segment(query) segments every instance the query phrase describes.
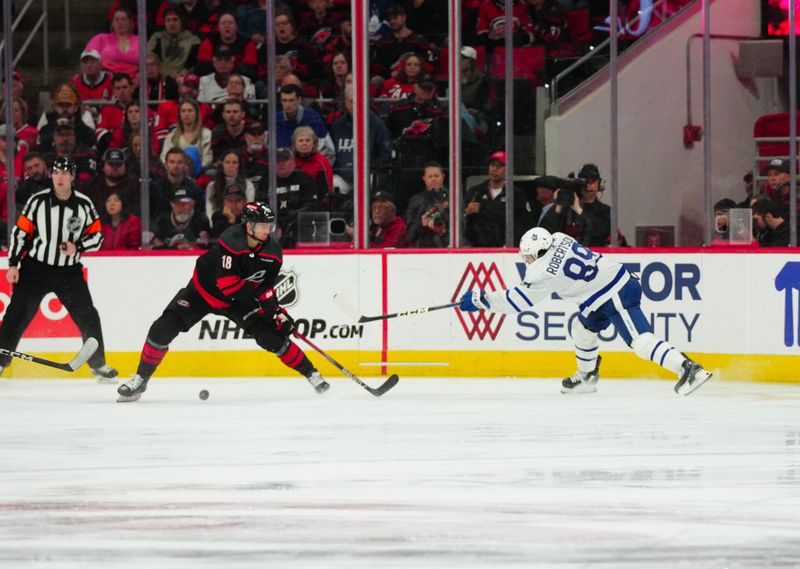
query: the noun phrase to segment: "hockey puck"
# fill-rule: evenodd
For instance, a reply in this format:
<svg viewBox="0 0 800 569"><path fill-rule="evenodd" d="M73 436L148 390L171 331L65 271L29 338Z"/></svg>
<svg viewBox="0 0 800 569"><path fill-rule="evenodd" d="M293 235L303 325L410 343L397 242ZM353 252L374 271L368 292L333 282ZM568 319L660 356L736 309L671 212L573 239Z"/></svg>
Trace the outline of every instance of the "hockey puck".
<svg viewBox="0 0 800 569"><path fill-rule="evenodd" d="M201 400L205 400L208 399L209 395L209 393L208 391L204 389L199 392L199 397Z"/></svg>

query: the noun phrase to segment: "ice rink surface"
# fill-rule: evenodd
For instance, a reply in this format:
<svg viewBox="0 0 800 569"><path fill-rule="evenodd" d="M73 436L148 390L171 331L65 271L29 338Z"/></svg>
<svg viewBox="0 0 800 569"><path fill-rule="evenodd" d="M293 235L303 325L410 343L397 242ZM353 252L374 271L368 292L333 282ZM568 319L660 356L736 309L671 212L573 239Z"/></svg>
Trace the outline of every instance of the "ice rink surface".
<svg viewBox="0 0 800 569"><path fill-rule="evenodd" d="M563 396L556 380L403 379L395 389L378 400L350 381L333 378L331 391L318 397L303 379L221 380L155 378L139 403L115 404L115 387L84 381L0 381L0 568L130 567L153 569L250 567L391 568L551 567L556 568L800 568L800 385L710 382L687 399L673 394L671 381L601 381L598 394ZM197 397L203 387L211 392L207 402Z"/></svg>

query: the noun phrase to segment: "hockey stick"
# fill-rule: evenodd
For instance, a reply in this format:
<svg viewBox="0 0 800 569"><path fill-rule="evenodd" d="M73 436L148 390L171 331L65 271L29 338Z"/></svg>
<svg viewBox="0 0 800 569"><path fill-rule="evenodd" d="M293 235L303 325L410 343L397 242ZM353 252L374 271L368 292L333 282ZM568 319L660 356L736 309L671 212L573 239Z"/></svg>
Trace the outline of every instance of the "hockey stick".
<svg viewBox="0 0 800 569"><path fill-rule="evenodd" d="M84 364L95 352L99 345L96 339L89 337L72 360L67 363L61 363L15 351L0 348L0 355L13 357L70 372L74 372Z"/></svg>
<svg viewBox="0 0 800 569"><path fill-rule="evenodd" d="M434 306L417 308L394 313L384 314L376 316L360 316L358 319L358 323L364 323L400 317L418 315L427 313L431 311L450 308L460 305L457 301L449 304Z"/></svg>
<svg viewBox="0 0 800 569"><path fill-rule="evenodd" d="M302 340L326 359L335 367L355 382L373 395L379 397L394 387L398 383L399 378L396 374L392 374L383 384L376 388L370 387L351 372L345 368L320 348L303 335L297 331L293 331L295 336Z"/></svg>

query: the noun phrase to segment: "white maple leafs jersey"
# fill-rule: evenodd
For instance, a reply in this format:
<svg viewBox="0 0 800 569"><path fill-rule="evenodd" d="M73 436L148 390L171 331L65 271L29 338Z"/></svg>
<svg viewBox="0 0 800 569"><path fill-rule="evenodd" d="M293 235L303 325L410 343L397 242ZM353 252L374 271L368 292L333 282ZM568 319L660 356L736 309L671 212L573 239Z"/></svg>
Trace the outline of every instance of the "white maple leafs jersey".
<svg viewBox="0 0 800 569"><path fill-rule="evenodd" d="M553 233L553 245L544 255L528 265L523 282L513 288L486 294L485 299L491 310L504 313L517 313L531 309L535 304L550 297L553 292L565 300L574 302L583 316L587 316L606 302L614 298L616 294L631 278L630 273L620 264L581 245L571 237L563 233Z"/></svg>

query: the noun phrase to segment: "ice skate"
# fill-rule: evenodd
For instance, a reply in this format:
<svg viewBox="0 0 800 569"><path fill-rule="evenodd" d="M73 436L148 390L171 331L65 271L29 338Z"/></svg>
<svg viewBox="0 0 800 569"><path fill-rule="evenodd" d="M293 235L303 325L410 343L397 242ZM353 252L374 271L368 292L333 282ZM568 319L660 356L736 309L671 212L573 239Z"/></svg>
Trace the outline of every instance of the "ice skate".
<svg viewBox="0 0 800 569"><path fill-rule="evenodd" d="M119 395L117 402L131 402L139 400L141 396L146 390L148 380L143 378L138 374L121 385L117 390Z"/></svg>
<svg viewBox="0 0 800 569"><path fill-rule="evenodd" d="M105 363L104 365L97 368L90 368L97 382L103 384L117 384L119 372Z"/></svg>
<svg viewBox="0 0 800 569"><path fill-rule="evenodd" d="M330 388L330 385L326 382L318 371L314 371L307 379L312 386L318 394L322 394Z"/></svg>
<svg viewBox="0 0 800 569"><path fill-rule="evenodd" d="M692 393L707 381L711 377L712 373L706 370L698 363L687 357L682 365L682 369L680 379L675 385L674 389L677 394L686 396Z"/></svg>
<svg viewBox="0 0 800 569"><path fill-rule="evenodd" d="M590 372L577 371L571 376L562 380L562 386L561 393L593 393L597 391L596 385L599 378L599 366L602 358L598 356L596 366L594 370Z"/></svg>

